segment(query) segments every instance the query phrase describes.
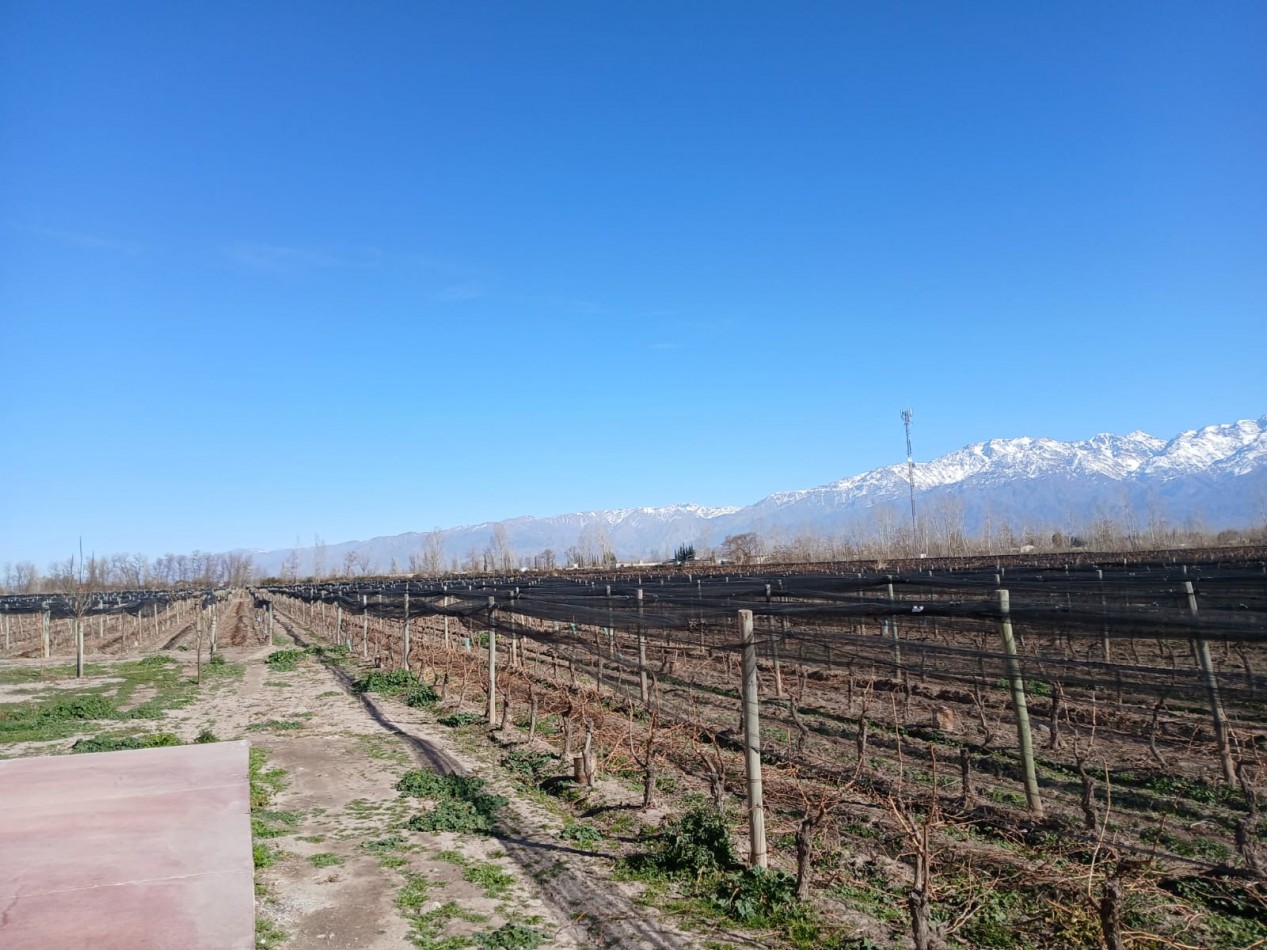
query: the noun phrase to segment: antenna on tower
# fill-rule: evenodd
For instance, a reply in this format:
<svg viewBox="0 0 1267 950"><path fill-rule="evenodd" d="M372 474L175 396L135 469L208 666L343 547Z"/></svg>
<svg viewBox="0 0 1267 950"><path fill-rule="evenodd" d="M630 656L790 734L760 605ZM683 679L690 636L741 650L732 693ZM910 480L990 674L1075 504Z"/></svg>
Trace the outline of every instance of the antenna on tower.
<svg viewBox="0 0 1267 950"><path fill-rule="evenodd" d="M915 487L914 483L915 471L911 438L911 427L913 416L912 410L908 408L901 411L901 416L905 428L911 513L912 537L912 544L917 544L917 539L915 496Z"/></svg>

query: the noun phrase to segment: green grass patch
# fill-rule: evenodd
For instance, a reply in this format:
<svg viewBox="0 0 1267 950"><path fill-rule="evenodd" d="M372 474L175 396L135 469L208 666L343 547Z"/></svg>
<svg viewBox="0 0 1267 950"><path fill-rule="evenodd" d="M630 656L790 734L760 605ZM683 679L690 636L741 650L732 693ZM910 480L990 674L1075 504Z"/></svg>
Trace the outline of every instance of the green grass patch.
<svg viewBox="0 0 1267 950"><path fill-rule="evenodd" d="M286 771L280 768L266 769L265 765L267 756L264 750L252 747L249 751L249 767L250 799L252 809L263 808L268 804L274 794L284 788L286 783Z"/></svg>
<svg viewBox="0 0 1267 950"><path fill-rule="evenodd" d="M424 877L417 875L408 875L405 882L397 896L397 906L408 913L417 914L422 904L428 900L430 891L430 884Z"/></svg>
<svg viewBox="0 0 1267 950"><path fill-rule="evenodd" d="M502 759L502 764L518 778L527 783L536 785L554 769L559 759L555 754L536 752L525 750L515 750L506 754Z"/></svg>
<svg viewBox="0 0 1267 950"><path fill-rule="evenodd" d="M472 937L458 935L444 936L444 932L451 921L460 920L478 923L488 919L484 916L464 909L454 901L449 900L439 907L425 913L412 913L406 910L405 916L412 926L410 938L414 946L420 950L466 950L472 946Z"/></svg>
<svg viewBox="0 0 1267 950"><path fill-rule="evenodd" d="M308 860L314 867L321 868L341 865L345 862L343 857L333 852L322 852L309 856Z"/></svg>
<svg viewBox="0 0 1267 950"><path fill-rule="evenodd" d="M152 656L140 660L110 664L87 664L83 678L74 690L59 690L57 694L28 702L0 705L0 742L46 741L64 738L82 730L85 723L108 720L124 721L160 718L166 711L189 704L197 694L196 684L181 677L182 667L167 656ZM39 670L23 669L6 671L15 682L34 683L39 676ZM45 680L54 679L61 681L73 679L74 667L45 668ZM152 690L153 695L126 712L137 690Z"/></svg>
<svg viewBox="0 0 1267 950"><path fill-rule="evenodd" d="M354 681L353 688L356 692L365 693L371 692L389 696L396 696L422 686L414 673L404 669L394 670L372 670Z"/></svg>
<svg viewBox="0 0 1267 950"><path fill-rule="evenodd" d="M295 811L281 811L262 808L253 810L251 821L253 838L266 839L279 837L291 834L298 825L302 818L302 813Z"/></svg>
<svg viewBox="0 0 1267 950"><path fill-rule="evenodd" d="M182 745L181 740L172 732L158 732L140 736L106 735L77 740L71 747L73 753L86 753L116 751Z"/></svg>
<svg viewBox="0 0 1267 950"><path fill-rule="evenodd" d="M385 837L364 842L360 845L362 849L372 854L381 855L400 850L408 844L408 840L403 835L393 834Z"/></svg>
<svg viewBox="0 0 1267 950"><path fill-rule="evenodd" d="M439 700L439 696L431 686L420 683L402 693L401 699L407 705L414 708L433 708Z"/></svg>
<svg viewBox="0 0 1267 950"><path fill-rule="evenodd" d="M255 923L255 944L256 950L274 950L282 945L287 940L287 934L271 921L261 917L257 917Z"/></svg>
<svg viewBox="0 0 1267 950"><path fill-rule="evenodd" d="M306 655L307 651L302 649L284 649L275 651L268 656L265 661L270 670L277 672L289 672L297 669L299 661Z"/></svg>
<svg viewBox="0 0 1267 950"><path fill-rule="evenodd" d="M8 705L0 708L0 742L36 741L61 738L80 730L86 722L123 718L114 698L92 693L84 695L64 697L41 703L37 702Z"/></svg>
<svg viewBox="0 0 1267 950"><path fill-rule="evenodd" d="M604 839L604 835L602 831L590 825L577 822L568 822L560 833L560 838L574 842L583 848L592 848Z"/></svg>
<svg viewBox="0 0 1267 950"><path fill-rule="evenodd" d="M318 645L307 648L307 652L315 656L331 660L337 663L345 662L352 658L352 651L346 644L338 644L337 645L325 646Z"/></svg>
<svg viewBox="0 0 1267 950"><path fill-rule="evenodd" d="M266 807L273 795L285 786L285 771L281 769L265 769L266 754L262 749L250 748L249 753L249 765L248 770L253 841L252 850L254 865L257 870L273 866L282 856L282 852L254 839L275 837L286 832L279 829L277 825L292 827L299 822L299 814L292 812L268 811Z"/></svg>
<svg viewBox="0 0 1267 950"><path fill-rule="evenodd" d="M413 816L408 823L409 829L429 832L446 831L489 834L494 830L498 814L508 801L504 797L490 794L484 790L486 784L482 779L453 775L441 776L424 768L406 772L396 784L396 789L403 795L434 800L435 804L431 811Z"/></svg>
<svg viewBox="0 0 1267 950"><path fill-rule="evenodd" d="M493 863L479 863L466 865L462 878L469 883L476 884L482 888L486 897L495 899L504 895L515 882L514 877Z"/></svg>
<svg viewBox="0 0 1267 950"><path fill-rule="evenodd" d="M271 719L262 722L252 723L247 726L247 731L288 731L301 729L306 723L296 720L281 720Z"/></svg>
<svg viewBox="0 0 1267 950"><path fill-rule="evenodd" d="M449 727L461 727L476 724L485 721L485 716L476 713L463 711L447 714L442 716L437 720L439 724Z"/></svg>
<svg viewBox="0 0 1267 950"><path fill-rule="evenodd" d="M480 950L536 950L545 940L545 936L536 928L517 922L509 922L494 930L483 932L475 935L474 940Z"/></svg>
<svg viewBox="0 0 1267 950"><path fill-rule="evenodd" d="M263 843L255 843L252 849L254 866L257 870L269 867L275 864L281 858L282 853L279 849L275 849Z"/></svg>
<svg viewBox="0 0 1267 950"><path fill-rule="evenodd" d="M738 870L740 866L724 816L711 806L702 806L690 810L678 818L667 823L652 836L654 850L630 856L624 862L634 871L651 873L669 877L684 877L698 880L708 873Z"/></svg>

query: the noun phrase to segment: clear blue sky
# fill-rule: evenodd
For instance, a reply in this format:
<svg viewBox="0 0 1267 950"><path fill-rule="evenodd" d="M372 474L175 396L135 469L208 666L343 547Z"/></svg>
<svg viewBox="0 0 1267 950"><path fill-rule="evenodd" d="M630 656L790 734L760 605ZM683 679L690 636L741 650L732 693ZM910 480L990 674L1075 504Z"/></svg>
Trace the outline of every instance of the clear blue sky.
<svg viewBox="0 0 1267 950"><path fill-rule="evenodd" d="M76 550L151 554L338 541L529 514L681 502L747 504L772 491L816 485L904 458L900 408L914 408L916 458L927 459L984 438L1029 435L1067 439L1140 428L1159 436L1267 412L1267 6L1262 3L635 3L1 2L0 21L0 560L65 558Z"/></svg>

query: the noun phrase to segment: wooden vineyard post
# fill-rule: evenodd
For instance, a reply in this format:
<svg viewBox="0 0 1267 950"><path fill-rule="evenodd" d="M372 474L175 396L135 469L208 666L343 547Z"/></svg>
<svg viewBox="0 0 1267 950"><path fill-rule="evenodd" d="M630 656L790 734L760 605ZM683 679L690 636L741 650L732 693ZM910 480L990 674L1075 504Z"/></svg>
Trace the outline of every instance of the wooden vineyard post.
<svg viewBox="0 0 1267 950"><path fill-rule="evenodd" d="M742 694L745 758L750 839L750 866L766 868L768 864L764 821L756 646L754 639L752 610L738 610L738 620L743 645L742 664L743 669Z"/></svg>
<svg viewBox="0 0 1267 950"><path fill-rule="evenodd" d="M637 625L638 658L640 697L644 706L648 704L650 700L646 652L646 638L643 623L643 591L640 586L636 591L636 603L638 616Z"/></svg>
<svg viewBox="0 0 1267 950"><path fill-rule="evenodd" d="M488 598L488 684L487 721L490 729L496 728L496 679L497 669L495 607L495 597L491 594Z"/></svg>
<svg viewBox="0 0 1267 950"><path fill-rule="evenodd" d="M1216 673L1214 669L1207 641L1199 636L1194 641L1212 714L1214 730L1220 757L1221 766L1225 782L1231 784L1237 779L1231 754L1225 714L1222 706ZM1191 581L1183 581L1183 588L1188 600L1189 610L1195 624L1199 619L1195 590Z"/></svg>
<svg viewBox="0 0 1267 950"><path fill-rule="evenodd" d="M1016 718L1018 741L1022 760L1026 797L1030 812L1041 818L1043 814L1043 807L1037 782L1024 681L1017 655L1010 617L1010 599L1009 590L1001 589L996 592L1000 611L1000 627L1006 659L1006 666Z"/></svg>
<svg viewBox="0 0 1267 950"><path fill-rule="evenodd" d="M409 670L410 642L409 589L407 581L404 596L403 644L403 664L406 670Z"/></svg>

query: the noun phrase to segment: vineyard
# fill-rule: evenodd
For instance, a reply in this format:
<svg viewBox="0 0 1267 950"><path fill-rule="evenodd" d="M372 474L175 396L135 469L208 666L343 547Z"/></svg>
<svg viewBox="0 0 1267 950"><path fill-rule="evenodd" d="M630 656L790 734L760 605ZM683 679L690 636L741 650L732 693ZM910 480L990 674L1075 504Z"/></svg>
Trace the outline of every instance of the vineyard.
<svg viewBox="0 0 1267 950"><path fill-rule="evenodd" d="M847 565L823 572L693 573L690 567L646 573L376 580L270 587L252 591L0 599L6 656L24 664L85 651L100 656L181 650L209 660L220 650L276 643L346 656L337 671L348 689L394 682L397 699L431 710L439 722L492 745L519 791L564 810L574 847L597 835L615 842L609 874L641 890L647 915L668 913L699 940L623 934L599 906L564 906L599 939L630 946L1013 947L1267 947L1267 817L1259 811L1267 779L1267 569L1259 559L1191 556L1062 564L989 561Z"/></svg>

